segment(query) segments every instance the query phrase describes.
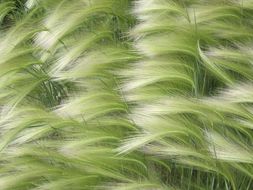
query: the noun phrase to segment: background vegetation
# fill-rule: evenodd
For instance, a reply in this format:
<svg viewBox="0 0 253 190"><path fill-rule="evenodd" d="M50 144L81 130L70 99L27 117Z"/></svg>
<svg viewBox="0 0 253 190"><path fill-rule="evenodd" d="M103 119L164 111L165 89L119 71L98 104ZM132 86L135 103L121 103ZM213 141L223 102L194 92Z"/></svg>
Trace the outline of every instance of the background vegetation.
<svg viewBox="0 0 253 190"><path fill-rule="evenodd" d="M216 190L253 190L253 109L252 105L253 101L253 0L0 0L0 190L171 190L195 190L199 189Z"/></svg>

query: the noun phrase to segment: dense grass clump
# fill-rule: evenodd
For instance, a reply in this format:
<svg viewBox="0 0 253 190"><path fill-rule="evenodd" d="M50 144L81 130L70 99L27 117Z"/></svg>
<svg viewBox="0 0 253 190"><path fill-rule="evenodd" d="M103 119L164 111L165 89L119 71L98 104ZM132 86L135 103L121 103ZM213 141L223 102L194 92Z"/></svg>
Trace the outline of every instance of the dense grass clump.
<svg viewBox="0 0 253 190"><path fill-rule="evenodd" d="M249 190L253 189L253 56L253 0L63 0L0 0L0 190L192 190Z"/></svg>

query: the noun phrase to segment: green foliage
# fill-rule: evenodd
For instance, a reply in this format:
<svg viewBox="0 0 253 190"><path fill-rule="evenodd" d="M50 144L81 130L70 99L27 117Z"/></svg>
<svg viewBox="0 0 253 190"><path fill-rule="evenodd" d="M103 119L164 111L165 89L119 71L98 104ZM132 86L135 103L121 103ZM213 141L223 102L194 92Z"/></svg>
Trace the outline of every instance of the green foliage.
<svg viewBox="0 0 253 190"><path fill-rule="evenodd" d="M0 190L7 190L105 190L175 190L179 189L186 190L204 189L211 190L249 190L253 188L253 114L252 110L253 96L252 44L253 40L253 4L251 0L128 0L32 0L22 1L9 0L0 2L0 166Z"/></svg>

